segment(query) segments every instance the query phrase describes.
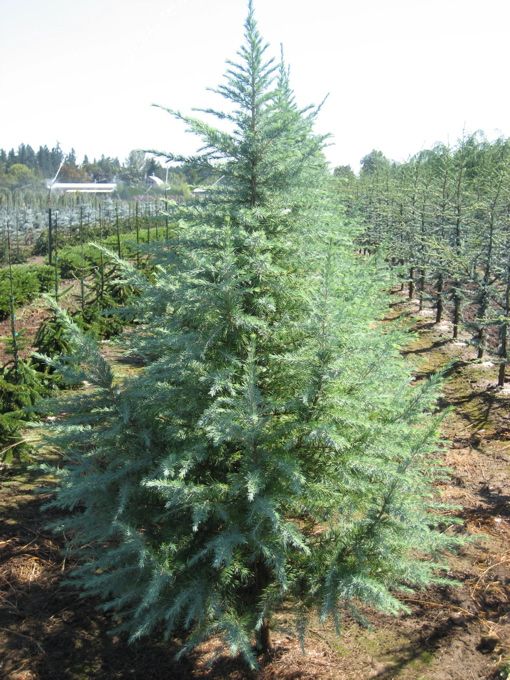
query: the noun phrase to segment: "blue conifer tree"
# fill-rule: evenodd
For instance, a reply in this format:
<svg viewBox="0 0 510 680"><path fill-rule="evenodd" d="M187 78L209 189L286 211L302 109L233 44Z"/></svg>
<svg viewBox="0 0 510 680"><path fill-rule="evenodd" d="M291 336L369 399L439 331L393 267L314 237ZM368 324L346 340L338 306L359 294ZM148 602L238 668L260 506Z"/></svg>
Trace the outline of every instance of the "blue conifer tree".
<svg viewBox="0 0 510 680"><path fill-rule="evenodd" d="M173 112L204 140L199 163L221 164L223 179L200 201L173 209L178 226L168 243L154 246L155 274L148 282L126 263L123 275L142 291L135 303L140 326L129 338L133 350L146 359L141 374L118 383L93 342L68 323L77 351L63 369L72 383L85 378L94 388L66 398L65 413L53 424L53 441L66 455L54 504L67 512L62 523L82 563L73 575L88 594L99 595L133 640L159 629L167 636L185 636L185 650L218 633L254 667L259 653L269 651L272 616L284 604L292 608L303 637L310 611L340 621L342 609L363 603L391 613L404 609L397 592L439 580L440 556L454 541L438 529L431 484L440 467L435 456L437 422L430 415L435 393L428 387L413 387L398 354L398 337L373 322L384 314L384 270L353 255L352 234L335 199L322 149L326 139L312 132L318 109L299 109L294 101L286 66L269 59L250 4L243 45L217 92L226 99L226 110L205 112L222 120L222 128Z"/></svg>

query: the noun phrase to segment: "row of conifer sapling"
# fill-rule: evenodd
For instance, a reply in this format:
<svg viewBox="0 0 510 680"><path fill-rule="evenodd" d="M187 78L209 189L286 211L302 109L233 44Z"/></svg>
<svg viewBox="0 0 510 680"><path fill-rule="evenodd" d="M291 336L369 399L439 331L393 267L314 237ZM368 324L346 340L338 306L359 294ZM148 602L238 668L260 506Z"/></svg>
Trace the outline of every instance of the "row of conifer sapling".
<svg viewBox="0 0 510 680"><path fill-rule="evenodd" d="M502 139L490 143L478 134L464 137L453 149L442 144L421 152L403 164L391 163L377 151L367 156L359 178L349 178L341 188L351 194L351 210L363 218L366 228L361 241L364 249L384 248L393 267L398 270L409 299L417 298L420 312L427 301L433 307L435 324L442 322L448 313L451 323L451 339L458 341L462 330L470 334L469 344L475 349L475 360L481 360L489 350L498 366L498 386L504 386L509 358L510 286L510 140Z"/></svg>
<svg viewBox="0 0 510 680"><path fill-rule="evenodd" d="M25 330L17 317L18 305L16 268L17 254L10 222L3 224L6 248L7 302L9 329L5 350L10 359L1 367L0 382L0 462L5 464L30 454L29 440L21 433L26 422L37 418L36 405L40 399L49 395L56 389L62 388L63 384L43 357L51 359L69 353L73 348L58 308L59 303L69 308L70 316L77 325L97 339L106 339L118 334L131 319L121 311L135 293L134 289L120 281L118 266L103 247L94 248L94 257L92 261L85 258L85 250L92 248L85 240L95 233L98 244L110 235L107 244L118 258L128 254L138 269L146 273L151 272L147 255L141 252L143 244L168 237L169 223L166 215L162 224L161 213L152 212L136 202L128 220L121 220L118 205L115 211L113 225L102 217L104 212L99 205L99 221L94 227L86 223L85 210L81 207L77 233L73 237L74 245L66 248L78 257L78 265L71 270L73 280L62 282L59 256L61 243L59 228L58 212L48 207L47 256L52 272L52 282L44 281L51 296L46 298L50 312L40 324L32 344L33 352L29 351ZM123 241L123 234L134 227L131 240ZM64 244L70 240L68 234L63 234Z"/></svg>

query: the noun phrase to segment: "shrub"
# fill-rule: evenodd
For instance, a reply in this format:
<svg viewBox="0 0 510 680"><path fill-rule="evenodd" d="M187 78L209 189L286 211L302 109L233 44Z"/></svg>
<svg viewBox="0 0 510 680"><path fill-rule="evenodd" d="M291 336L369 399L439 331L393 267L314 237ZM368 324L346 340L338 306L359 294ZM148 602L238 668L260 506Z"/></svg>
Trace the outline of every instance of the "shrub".
<svg viewBox="0 0 510 680"><path fill-rule="evenodd" d="M54 387L54 382L47 372L41 372L38 365L32 359L9 362L1 369L0 376L0 460L6 464L10 464L15 457L19 458L27 455L30 451L30 446L26 443L21 435L21 430L27 421L35 418L33 408L41 398L48 395Z"/></svg>
<svg viewBox="0 0 510 680"><path fill-rule="evenodd" d="M53 268L47 265L16 265L12 267L12 282L13 300L14 308L18 308L23 305L28 303L37 298L40 293L46 292L52 288L54 280L54 272ZM11 291L9 271L7 267L0 270L0 319L6 319L10 312Z"/></svg>
<svg viewBox="0 0 510 680"><path fill-rule="evenodd" d="M24 265L16 265L12 267L12 299L14 307L16 308L35 299L40 291L40 282L34 269ZM4 319L9 316L11 305L11 287L9 269L5 268L0 270L0 319Z"/></svg>
<svg viewBox="0 0 510 680"><path fill-rule="evenodd" d="M53 289L55 277L55 272L53 267L49 265L31 265L31 269L35 274L39 282L39 290L43 293L48 292Z"/></svg>

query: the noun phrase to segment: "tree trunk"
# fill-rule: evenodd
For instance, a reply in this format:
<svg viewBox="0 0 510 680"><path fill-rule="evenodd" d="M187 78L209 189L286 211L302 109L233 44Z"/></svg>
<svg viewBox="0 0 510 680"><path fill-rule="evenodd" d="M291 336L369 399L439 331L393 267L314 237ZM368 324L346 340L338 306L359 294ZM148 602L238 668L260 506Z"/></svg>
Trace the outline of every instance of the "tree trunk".
<svg viewBox="0 0 510 680"><path fill-rule="evenodd" d="M53 241L53 255L54 277L54 290L55 300L58 301L59 297L59 280L58 257L58 214L55 214L54 224Z"/></svg>
<svg viewBox="0 0 510 680"><path fill-rule="evenodd" d="M52 209L48 207L48 262L50 266L53 264L53 236L52 229L53 225L52 220Z"/></svg>
<svg viewBox="0 0 510 680"><path fill-rule="evenodd" d="M14 296L13 273L12 268L11 249L10 226L8 223L6 228L7 240L8 265L9 283L9 310L11 334L13 359L17 382L19 375L18 371L19 361L19 350L17 338L16 322Z"/></svg>
<svg viewBox="0 0 510 680"><path fill-rule="evenodd" d="M461 301L459 293L456 291L453 299L454 303L453 326L453 339L457 339L460 321L460 315Z"/></svg>
<svg viewBox="0 0 510 680"><path fill-rule="evenodd" d="M485 333L484 329L480 329L478 333L477 340L477 359L482 359L484 354L485 348Z"/></svg>
<svg viewBox="0 0 510 680"><path fill-rule="evenodd" d="M116 230L117 250L117 254L120 259L121 257L121 247L120 228L119 221L118 204L116 204L115 213L115 224Z"/></svg>
<svg viewBox="0 0 510 680"><path fill-rule="evenodd" d="M83 204L80 207L79 233L80 251L82 260L82 264L79 271L80 275L80 295L81 311L83 315L85 311L85 273L83 263L85 261L84 254L84 248L83 225Z"/></svg>
<svg viewBox="0 0 510 680"><path fill-rule="evenodd" d="M135 218L136 240L137 248L136 252L136 256L137 268L140 269L140 251L139 247L140 241L139 218L139 204L136 200L135 207Z"/></svg>
<svg viewBox="0 0 510 680"><path fill-rule="evenodd" d="M411 267L409 271L408 293L408 297L410 301L413 298L414 294L414 267Z"/></svg>
<svg viewBox="0 0 510 680"><path fill-rule="evenodd" d="M462 252L461 227L462 217L461 192L462 182L464 170L464 164L460 169L457 182L456 197L456 204L455 208L456 212L455 231L455 253L460 259ZM460 281L454 281L454 307L453 330L453 337L455 340L458 336L460 317L461 300L459 292L460 286Z"/></svg>
<svg viewBox="0 0 510 680"><path fill-rule="evenodd" d="M481 299L479 307L479 313L478 317L481 323L477 336L478 345L477 358L481 359L484 355L486 336L486 329L483 323L487 313L490 303L488 287L491 273L493 244L495 224L495 214L496 206L499 194L499 186L491 208L489 227L489 238L487 255L484 270Z"/></svg>
<svg viewBox="0 0 510 680"><path fill-rule="evenodd" d="M169 239L169 227L168 208L167 189L167 185L165 185L165 204L164 202L165 208L165 240L168 241Z"/></svg>
<svg viewBox="0 0 510 680"><path fill-rule="evenodd" d="M501 362L499 366L498 377L498 386L503 387L505 383L506 375L506 367L508 351L508 326L507 322L504 322L501 328L500 335L500 350Z"/></svg>
<svg viewBox="0 0 510 680"><path fill-rule="evenodd" d="M419 310L420 312L423 308L423 301L424 295L425 281L426 273L424 268L420 268L420 275L418 284L419 296Z"/></svg>
<svg viewBox="0 0 510 680"><path fill-rule="evenodd" d="M270 653L272 648L271 644L270 625L269 619L264 619L262 624L260 628L256 631L256 648L259 653L266 655Z"/></svg>
<svg viewBox="0 0 510 680"><path fill-rule="evenodd" d="M98 299L99 299L101 308L103 308L104 293L105 287L105 278L104 255L101 249L100 253L99 268L100 285ZM103 245L104 236L103 235L103 220L101 206L100 204L99 209L99 236L101 245Z"/></svg>
<svg viewBox="0 0 510 680"><path fill-rule="evenodd" d="M500 343L499 354L501 358L501 362L499 366L498 377L498 387L504 387L506 376L506 366L508 359L508 321L505 320L500 327ZM510 267L507 273L507 280L505 294L505 303L504 308L505 318L507 320L510 313Z"/></svg>
<svg viewBox="0 0 510 680"><path fill-rule="evenodd" d="M436 293L436 315L435 322L437 323L441 322L442 318L443 310L443 276L444 275L440 274L437 280Z"/></svg>
<svg viewBox="0 0 510 680"><path fill-rule="evenodd" d="M482 295L478 309L478 318L480 325L476 334L475 338L477 346L477 358L481 359L483 356L485 348L486 329L483 324L487 312L488 302L488 297L486 290L482 290Z"/></svg>
<svg viewBox="0 0 510 680"><path fill-rule="evenodd" d="M254 573L255 578L253 594L257 603L261 596L271 581L271 575L267 566L261 558L258 558L255 564ZM257 653L267 655L271 651L270 620L267 615L263 620L260 628L255 631L255 641Z"/></svg>

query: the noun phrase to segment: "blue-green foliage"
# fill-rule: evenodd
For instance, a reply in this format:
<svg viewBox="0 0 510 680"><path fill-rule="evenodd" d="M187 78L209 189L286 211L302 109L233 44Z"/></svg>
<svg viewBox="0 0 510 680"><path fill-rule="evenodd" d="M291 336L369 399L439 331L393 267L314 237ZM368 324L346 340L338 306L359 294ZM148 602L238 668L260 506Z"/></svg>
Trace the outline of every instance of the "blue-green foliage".
<svg viewBox="0 0 510 680"><path fill-rule="evenodd" d="M380 328L387 301L381 291L388 280L377 262L354 257L350 229L335 201L321 149L325 141L311 130L317 109L299 110L293 99L286 68L268 60L250 8L245 43L218 91L227 99L227 109L215 115L227 123L221 131L195 119L175 114L204 139L202 163L221 162L223 180L195 205L174 208L171 217L180 221L171 240L154 248L155 273L148 281L126 263L123 276L141 292L134 313L142 325L129 338L134 352L145 357L147 365L139 375L116 385L109 367L91 341L73 328L78 350L74 367L66 363L69 381L87 380L91 385L65 404L66 417L56 420L52 437L67 455L54 505L68 511L62 522L83 562L74 575L87 593L99 595L133 639L158 630L187 637L186 650L210 635L221 634L233 649L255 666L254 637L263 648L273 612L284 603L295 610L302 635L311 610L339 621L342 609L364 603L391 613L403 609L398 593L437 580L441 553L454 541L438 529L431 483L440 468L435 455L437 422L432 415L434 391L430 385L413 388L398 353L399 337Z"/></svg>

